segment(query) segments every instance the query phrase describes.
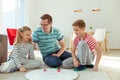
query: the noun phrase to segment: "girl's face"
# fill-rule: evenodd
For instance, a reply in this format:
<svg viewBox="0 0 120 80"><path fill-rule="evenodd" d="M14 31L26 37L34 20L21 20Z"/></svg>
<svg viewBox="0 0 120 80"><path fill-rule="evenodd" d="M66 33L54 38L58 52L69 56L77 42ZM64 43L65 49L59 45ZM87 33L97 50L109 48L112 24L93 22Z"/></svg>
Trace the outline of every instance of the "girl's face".
<svg viewBox="0 0 120 80"><path fill-rule="evenodd" d="M28 42L31 38L31 31L29 30L27 30L21 33L22 35L22 41L24 42Z"/></svg>
<svg viewBox="0 0 120 80"><path fill-rule="evenodd" d="M73 26L73 29L76 35L80 36L84 31L85 29L85 27L81 28L78 27L80 26Z"/></svg>

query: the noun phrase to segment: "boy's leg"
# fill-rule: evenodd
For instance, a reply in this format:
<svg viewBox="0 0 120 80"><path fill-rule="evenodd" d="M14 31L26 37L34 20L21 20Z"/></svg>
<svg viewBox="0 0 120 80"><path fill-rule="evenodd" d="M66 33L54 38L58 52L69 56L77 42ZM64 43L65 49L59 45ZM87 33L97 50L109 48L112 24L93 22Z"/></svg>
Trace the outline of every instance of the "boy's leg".
<svg viewBox="0 0 120 80"><path fill-rule="evenodd" d="M87 54L87 52L88 46L86 42L84 41L80 41L78 45L78 52L77 57L80 62L80 65L86 65L87 57L88 52Z"/></svg>
<svg viewBox="0 0 120 80"><path fill-rule="evenodd" d="M60 58L62 61L73 56L70 55L72 54L66 51L64 51L62 55L61 54Z"/></svg>
<svg viewBox="0 0 120 80"><path fill-rule="evenodd" d="M39 60L27 60L24 64L23 62L23 66L27 69L29 69L40 68L42 66L42 62Z"/></svg>
<svg viewBox="0 0 120 80"><path fill-rule="evenodd" d="M73 68L74 67L73 64L73 60L71 56L70 58L68 58L64 60L62 65L64 69L65 68Z"/></svg>
<svg viewBox="0 0 120 80"><path fill-rule="evenodd" d="M94 61L94 54L95 53L91 52L91 50L88 51L89 55L88 53L87 58L86 67L89 68L93 68L95 66L91 63Z"/></svg>
<svg viewBox="0 0 120 80"><path fill-rule="evenodd" d="M62 61L59 57L55 56L49 55L45 57L44 56L43 60L47 66L48 65L50 67L54 67L52 68L58 67L62 65Z"/></svg>
<svg viewBox="0 0 120 80"><path fill-rule="evenodd" d="M87 55L90 54L88 52L89 48L86 42L84 41L80 41L78 45L78 52L77 57L80 62L80 66L76 68L73 69L76 71L85 70L86 68L87 59Z"/></svg>

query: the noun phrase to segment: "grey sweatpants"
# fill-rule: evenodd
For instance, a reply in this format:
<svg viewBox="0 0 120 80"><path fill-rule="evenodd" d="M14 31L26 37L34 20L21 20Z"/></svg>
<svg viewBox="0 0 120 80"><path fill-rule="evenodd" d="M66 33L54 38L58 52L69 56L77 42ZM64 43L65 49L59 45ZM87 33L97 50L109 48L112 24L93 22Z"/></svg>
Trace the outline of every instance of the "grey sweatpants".
<svg viewBox="0 0 120 80"><path fill-rule="evenodd" d="M39 60L30 60L22 59L21 62L22 66L26 68L27 69L41 68L39 67L42 66L42 62ZM11 59L6 62L1 64L0 67L0 72L5 73L9 73L10 71L11 70L17 67L16 64L15 64L13 59Z"/></svg>
<svg viewBox="0 0 120 80"><path fill-rule="evenodd" d="M85 41L80 41L78 44L78 51L77 58L81 65L86 65L87 64L88 65L92 63L94 59L94 56L93 51L92 53L88 45ZM66 68L73 68L74 66L73 65L73 61L72 57L69 58L64 60L63 63L63 67Z"/></svg>

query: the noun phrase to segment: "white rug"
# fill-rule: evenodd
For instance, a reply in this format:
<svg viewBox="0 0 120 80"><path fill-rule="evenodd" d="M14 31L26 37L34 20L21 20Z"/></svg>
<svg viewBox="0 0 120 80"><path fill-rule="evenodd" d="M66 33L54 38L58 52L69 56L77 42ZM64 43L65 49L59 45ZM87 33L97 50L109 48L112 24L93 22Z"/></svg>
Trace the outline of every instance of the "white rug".
<svg viewBox="0 0 120 80"><path fill-rule="evenodd" d="M84 71L81 71L77 72L79 75L77 79L74 80L110 80L107 74L101 69L97 72L90 70L92 69L88 69ZM0 73L0 80L28 80L25 76L27 72L23 73L25 72L13 72L15 73L4 74ZM30 71L31 71L31 70L30 69Z"/></svg>

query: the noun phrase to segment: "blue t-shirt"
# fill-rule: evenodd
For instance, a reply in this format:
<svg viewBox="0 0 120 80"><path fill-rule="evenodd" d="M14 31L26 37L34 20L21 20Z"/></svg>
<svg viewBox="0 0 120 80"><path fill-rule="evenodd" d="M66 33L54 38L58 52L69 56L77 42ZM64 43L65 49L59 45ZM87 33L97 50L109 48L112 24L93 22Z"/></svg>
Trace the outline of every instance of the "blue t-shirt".
<svg viewBox="0 0 120 80"><path fill-rule="evenodd" d="M56 51L60 49L57 43L57 41L59 41L63 39L63 35L59 32L60 31L52 27L51 28L51 32L48 34L43 31L42 27L38 27L34 32L32 36L33 43L34 42L36 42L37 43L39 47L43 57L47 56L47 55Z"/></svg>

